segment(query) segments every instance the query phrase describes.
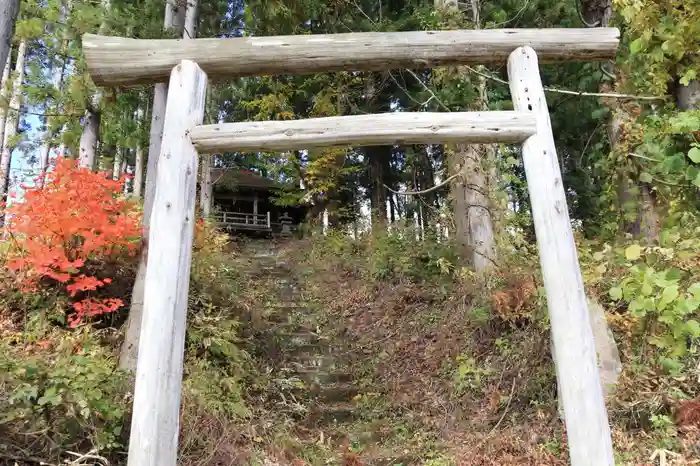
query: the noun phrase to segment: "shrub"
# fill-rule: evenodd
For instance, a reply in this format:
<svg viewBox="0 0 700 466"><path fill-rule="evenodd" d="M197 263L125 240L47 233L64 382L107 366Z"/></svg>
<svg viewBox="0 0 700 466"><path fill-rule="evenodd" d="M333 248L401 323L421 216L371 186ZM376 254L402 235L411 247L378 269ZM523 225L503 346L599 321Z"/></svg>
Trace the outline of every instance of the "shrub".
<svg viewBox="0 0 700 466"><path fill-rule="evenodd" d="M240 302L241 291L240 274L236 268L234 254L227 251L229 237L207 222L199 222L196 230L191 279L188 315L187 346L188 363L185 370L189 379L187 385L200 404L207 405L210 412L218 415L241 416L247 412L243 400L242 379L250 368L248 355L241 347L239 332L239 320L244 307Z"/></svg>
<svg viewBox="0 0 700 466"><path fill-rule="evenodd" d="M17 281L23 290L35 290L40 283L58 286L71 298L73 312L67 319L73 328L87 318L114 311L124 305L120 298L98 295L97 290L112 283L105 262L114 262L126 255L135 256L139 245L140 221L137 205L124 199L122 195L124 180L113 180L106 174L94 173L87 169L78 167L74 160L59 158L43 182L34 187L27 187L23 202L16 203L8 209L11 217L9 232L14 244L9 253L8 268L14 272Z"/></svg>
<svg viewBox="0 0 700 466"><path fill-rule="evenodd" d="M3 414L1 426L4 448L23 450L40 451L42 455L57 455L67 450L85 451L95 448L102 451L115 448L119 443L122 426L126 412L125 379L107 350L99 345L94 332L85 329L72 333L63 332L43 335L38 339L39 334L25 333L22 344L13 343L8 337L0 341L0 410Z"/></svg>
<svg viewBox="0 0 700 466"><path fill-rule="evenodd" d="M331 230L327 235L314 238L309 258L315 262L334 262L346 270L352 270L364 278L372 280L423 282L451 276L460 260L452 243L444 240L440 243L434 236L426 235L426 239L417 239L415 229L394 225L391 232L383 230L373 232L369 235L354 240L341 231Z"/></svg>
<svg viewBox="0 0 700 466"><path fill-rule="evenodd" d="M620 328L629 328L629 338L636 334L658 349L658 361L670 372L676 373L682 370L688 354L689 343L700 338L700 226L692 216L673 223L684 227L674 227L663 231L658 245L644 245L628 242L617 246L605 245L602 251L587 252L586 281L618 310L614 319ZM643 348L647 345L635 345L635 348Z"/></svg>

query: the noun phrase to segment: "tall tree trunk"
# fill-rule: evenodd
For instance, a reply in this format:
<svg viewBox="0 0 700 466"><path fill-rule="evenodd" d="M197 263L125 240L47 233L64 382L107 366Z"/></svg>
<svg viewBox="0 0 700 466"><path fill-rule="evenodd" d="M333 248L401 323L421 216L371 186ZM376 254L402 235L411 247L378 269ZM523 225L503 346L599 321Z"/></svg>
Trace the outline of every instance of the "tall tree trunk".
<svg viewBox="0 0 700 466"><path fill-rule="evenodd" d="M1 144L4 139L8 109L6 107L6 103L8 103L9 82L11 66L11 54L8 53L6 62L3 69L2 77L0 83L0 107L0 152L1 150Z"/></svg>
<svg viewBox="0 0 700 466"><path fill-rule="evenodd" d="M119 362L119 368L133 373L136 369L141 322L143 311L143 302L148 250L148 234L153 203L155 195L158 161L160 154L168 89L168 83L159 83L155 85L153 102L146 176L144 195L144 211L142 223L142 246L136 279L132 291L130 311L126 324L125 337L120 353ZM177 33L181 35L184 27L186 9L176 2L166 1L165 8L164 29L167 34Z"/></svg>
<svg viewBox="0 0 700 466"><path fill-rule="evenodd" d="M80 138L78 163L80 167L87 168L91 170L95 169L97 157L97 151L101 122L101 107L103 95L103 91L98 89L87 104L87 108L83 124L83 131ZM97 33L104 34L107 26L106 20L103 20ZM101 3L106 13L110 7L110 0L102 0Z"/></svg>
<svg viewBox="0 0 700 466"><path fill-rule="evenodd" d="M0 3L0 64L6 63L9 59L12 40L14 34L16 21L19 14L20 6L20 0L2 0Z"/></svg>
<svg viewBox="0 0 700 466"><path fill-rule="evenodd" d="M62 88L70 59L64 55L61 71L61 81L59 91ZM58 156L64 157L69 156L68 151L62 137L61 138L57 151ZM62 46L62 53L65 54L68 49L69 42L68 37L68 29L66 28L64 35ZM65 20L66 22L72 10L72 0L68 0L66 3L66 13ZM66 128L66 124L64 123L58 133L61 137L65 132ZM57 111L62 112L62 105L57 105Z"/></svg>
<svg viewBox="0 0 700 466"><path fill-rule="evenodd" d="M457 238L475 271L483 272L492 267L496 259L495 236L489 198L489 187L494 154L492 146L480 145L463 145L459 144L455 149L448 162L452 174L461 171L462 175L451 185L451 193ZM453 26L459 15L457 1L435 0L435 7L446 14ZM487 110L486 81L480 77L478 87L480 99L474 106L477 110ZM475 29L480 29L479 4L478 0L471 0L472 20ZM460 71L459 76L467 80L467 73Z"/></svg>
<svg viewBox="0 0 700 466"><path fill-rule="evenodd" d="M51 148L50 141L51 136L50 131L47 130L43 137L43 142L40 148L38 162L39 160L39 166L38 187L43 188L45 180L45 175L48 169Z"/></svg>
<svg viewBox="0 0 700 466"><path fill-rule="evenodd" d="M695 110L700 109L700 80L695 80L690 82L687 86L685 85L679 84L676 89L676 99L677 107L681 110Z"/></svg>
<svg viewBox="0 0 700 466"><path fill-rule="evenodd" d="M101 115L99 110L99 106L101 102L102 94L99 90L92 100L90 107L86 112L84 119L82 132L79 144L79 154L78 163L80 167L91 170L95 169L97 157L96 158L101 122Z"/></svg>
<svg viewBox="0 0 700 466"><path fill-rule="evenodd" d="M211 173L212 165L212 155L202 155L201 158L202 169L200 184L200 206L202 218L207 219L209 218L211 214L213 190Z"/></svg>
<svg viewBox="0 0 700 466"><path fill-rule="evenodd" d="M472 145L464 157L465 169L464 176L466 181L465 192L468 217L469 245L471 260L475 271L480 272L490 269L495 263L496 257L496 250L492 211L492 204L490 200L490 188L495 182L495 153L493 145ZM479 90L480 100L477 105L478 110L488 110L485 78L479 76ZM476 9L476 0L473 0L473 8ZM478 12L474 15L478 20Z"/></svg>
<svg viewBox="0 0 700 466"><path fill-rule="evenodd" d="M65 27L62 34L60 50L61 50L62 62L59 67L55 61L51 60L51 80L57 96L60 94L67 66L68 59L65 57L68 47L68 28ZM51 130L50 125L51 117L47 116L45 121L46 129L42 139L42 144L39 151L39 187L43 186L45 175L48 168L52 141L55 135ZM66 23L71 11L72 1L69 0L66 4L60 19L61 23ZM55 113L60 113L60 107L57 102L52 108ZM51 108L47 106L47 109Z"/></svg>
<svg viewBox="0 0 700 466"><path fill-rule="evenodd" d="M8 191L9 170L11 165L11 158L16 142L14 139L17 133L19 121L19 110L21 106L22 89L22 85L24 77L24 72L26 45L26 41L22 40L19 44L15 69L15 77L12 87L12 92L6 119L5 131L3 136L2 153L0 160L0 195L5 196Z"/></svg>
<svg viewBox="0 0 700 466"><path fill-rule="evenodd" d="M419 157L419 165L420 169L417 178L417 183L416 190L427 190L435 187L435 174L432 162L429 154L429 150L435 150L435 146L423 145L419 148L420 159ZM437 192L434 191L422 196L417 199L420 215L420 223L422 229L427 224L431 224L437 210L438 205L437 200Z"/></svg>
<svg viewBox="0 0 700 466"><path fill-rule="evenodd" d="M113 163L112 177L114 180L118 180L122 173L122 163L124 159L123 156L123 150L121 147L117 146Z"/></svg>
<svg viewBox="0 0 700 466"><path fill-rule="evenodd" d="M140 199L142 195L144 176L144 170L145 166L144 161L144 149L140 137L135 149L134 174L132 196ZM135 117L140 128L143 123L144 115L142 104L139 104Z"/></svg>
<svg viewBox="0 0 700 466"><path fill-rule="evenodd" d="M642 182L625 167L621 167L617 173L617 199L618 209L622 214L622 223L621 227L624 232L640 237L651 243L658 242L662 217L655 193L650 185ZM581 0L583 19L588 27L608 27L612 14L612 0ZM609 125L608 132L611 149L615 147L623 120L622 113L611 100L610 106L612 115Z"/></svg>
<svg viewBox="0 0 700 466"><path fill-rule="evenodd" d="M193 39L197 37L198 6L198 0L187 0L184 22L183 39Z"/></svg>
<svg viewBox="0 0 700 466"><path fill-rule="evenodd" d="M208 154L200 156L201 162L200 185L200 208L202 218L207 219L211 216L213 197L213 184L211 173L213 159L214 155ZM197 37L197 18L198 0L188 0L185 16L183 39L193 39ZM219 124L224 122L223 118L218 118L220 111L217 103L212 102L213 106L210 110L212 122L217 117Z"/></svg>
<svg viewBox="0 0 700 466"><path fill-rule="evenodd" d="M469 242L468 208L466 192L466 181L462 175L454 179L450 185L450 199L454 220L455 238L462 247L462 251L465 257L470 257L468 248ZM460 173L464 173L464 156L467 152L468 148L464 145L456 145L455 147L449 148L445 147L446 156L446 160L450 176Z"/></svg>
<svg viewBox="0 0 700 466"><path fill-rule="evenodd" d="M378 226L385 227L388 221L387 214L387 191L384 185L386 181L386 167L388 164L388 153L392 148L389 146L366 147L365 153L368 158L371 184L371 192L372 226Z"/></svg>

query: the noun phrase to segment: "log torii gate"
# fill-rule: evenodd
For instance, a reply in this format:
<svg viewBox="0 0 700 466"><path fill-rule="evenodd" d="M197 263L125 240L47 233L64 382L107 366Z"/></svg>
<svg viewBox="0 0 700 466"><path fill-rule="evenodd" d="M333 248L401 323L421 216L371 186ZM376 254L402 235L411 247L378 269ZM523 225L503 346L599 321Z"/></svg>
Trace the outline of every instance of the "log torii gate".
<svg viewBox="0 0 700 466"><path fill-rule="evenodd" d="M121 86L170 81L150 233L142 328L139 348L128 466L172 466L176 465L184 343L198 163L197 154L228 150L291 150L334 145L379 145L399 143L523 143L523 156L551 322L557 375L565 416L572 466L614 466L611 436L597 365L593 333L588 318L587 303L548 112L537 62L613 59L619 42L619 30L612 28L587 29L520 29L433 31L179 40L141 40L85 34L82 42L90 74L97 85ZM276 121L203 125L207 80L241 76L434 67L448 65L500 63L506 60L515 111L440 113L399 113Z"/></svg>

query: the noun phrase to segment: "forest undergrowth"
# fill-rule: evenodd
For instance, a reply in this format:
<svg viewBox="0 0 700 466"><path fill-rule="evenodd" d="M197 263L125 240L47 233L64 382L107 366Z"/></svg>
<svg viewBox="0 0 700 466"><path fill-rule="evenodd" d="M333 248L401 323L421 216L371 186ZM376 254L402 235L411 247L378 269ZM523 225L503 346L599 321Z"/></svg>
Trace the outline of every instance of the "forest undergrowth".
<svg viewBox="0 0 700 466"><path fill-rule="evenodd" d="M414 230L394 228L392 233L367 235L355 241L336 231L278 244L229 238L204 223L197 227L191 282L181 423L180 465L431 465L568 465L565 430L557 409L555 372L550 355L548 318L535 253L521 249L516 256L502 255L496 272L480 278L463 266L450 241L416 240ZM30 291L19 286L12 268L3 267L0 295L0 464L125 464L131 394L130 378L116 366L127 306L71 324L73 298L59 282L43 279ZM698 237L670 230L665 237L673 246L579 245L589 294L602 302L621 353L623 370L608 403L619 465L658 464L658 451L664 450L669 465L693 464L700 456L697 350L692 336L698 296ZM111 277L98 295L128 302L138 257L127 254L112 257L94 270L108 270ZM306 369L297 367L310 350L314 361L333 359L326 369L314 370L314 383L303 378Z"/></svg>
<svg viewBox="0 0 700 466"><path fill-rule="evenodd" d="M308 288L338 332L349 344L357 367L370 379L382 386L389 405L422 420L423 429L430 429L443 445L443 461L424 464L488 465L527 464L568 464L565 429L557 408L555 371L550 354L549 324L536 250L520 248L517 254L501 256L496 272L479 278L461 264L451 243L434 239L414 240L415 232L395 230L393 234L373 235L354 242L341 233L310 240L305 248L293 248ZM698 403L697 340L693 329L698 307L698 236L692 218L677 219L687 228L666 230L659 245L645 248L630 240L616 245L579 241L588 295L602 303L621 355L623 370L607 401L618 464L632 465L658 464L660 452L669 464L695 464L700 458Z"/></svg>

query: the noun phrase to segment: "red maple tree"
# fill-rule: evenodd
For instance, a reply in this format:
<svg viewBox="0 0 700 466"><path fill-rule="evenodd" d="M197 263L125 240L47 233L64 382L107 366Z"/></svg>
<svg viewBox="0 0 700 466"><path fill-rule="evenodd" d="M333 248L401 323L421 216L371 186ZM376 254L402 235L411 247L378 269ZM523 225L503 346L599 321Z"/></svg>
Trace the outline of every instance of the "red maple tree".
<svg viewBox="0 0 700 466"><path fill-rule="evenodd" d="M74 327L80 324L85 318L115 311L124 305L119 298L97 298L90 293L110 283L110 278L98 278L90 273L96 268L86 266L126 255L135 255L140 245L141 223L138 205L123 197L124 179L114 180L106 173L97 173L77 166L76 161L64 158L58 158L52 171L44 175L45 179L30 186L21 186L25 191L24 200L9 207L8 231L14 240L7 267L13 271L23 290L35 290L41 280L50 280L61 285L72 299L72 312L68 317L69 324Z"/></svg>

